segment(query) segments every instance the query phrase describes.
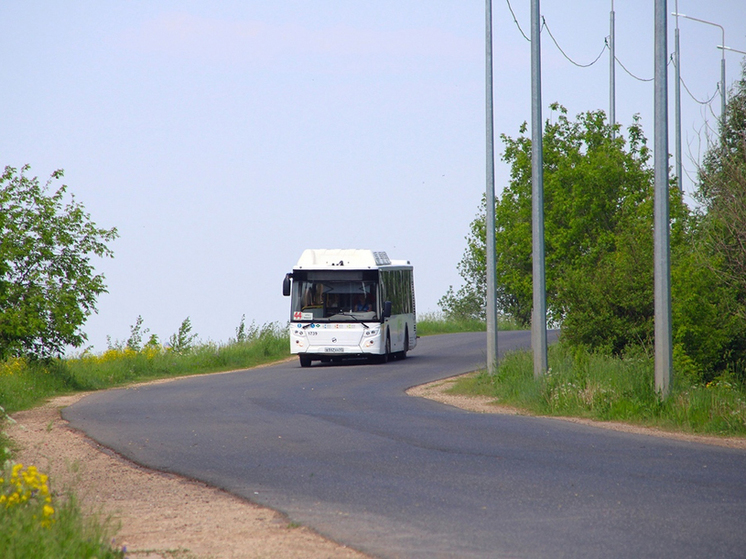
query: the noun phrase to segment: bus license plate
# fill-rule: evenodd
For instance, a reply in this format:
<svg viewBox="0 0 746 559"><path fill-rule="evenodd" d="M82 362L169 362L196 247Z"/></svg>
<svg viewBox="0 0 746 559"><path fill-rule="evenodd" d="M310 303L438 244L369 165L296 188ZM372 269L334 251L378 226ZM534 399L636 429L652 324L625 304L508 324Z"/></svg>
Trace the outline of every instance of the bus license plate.
<svg viewBox="0 0 746 559"><path fill-rule="evenodd" d="M344 348L340 347L327 347L323 350L327 353L342 353L344 352Z"/></svg>

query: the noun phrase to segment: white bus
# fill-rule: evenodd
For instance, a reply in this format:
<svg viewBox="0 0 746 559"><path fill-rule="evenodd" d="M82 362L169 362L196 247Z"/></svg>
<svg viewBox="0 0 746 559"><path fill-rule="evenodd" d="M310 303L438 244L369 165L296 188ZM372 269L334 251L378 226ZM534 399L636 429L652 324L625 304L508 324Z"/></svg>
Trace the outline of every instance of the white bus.
<svg viewBox="0 0 746 559"><path fill-rule="evenodd" d="M314 360L325 362L349 358L362 358L385 363L391 358L406 358L407 352L415 347L417 339L413 268L408 261L391 261L385 252L355 249L309 249L304 251L292 272L287 274L283 283L283 295L291 297L290 346L291 354L298 354L301 367L309 367Z"/></svg>

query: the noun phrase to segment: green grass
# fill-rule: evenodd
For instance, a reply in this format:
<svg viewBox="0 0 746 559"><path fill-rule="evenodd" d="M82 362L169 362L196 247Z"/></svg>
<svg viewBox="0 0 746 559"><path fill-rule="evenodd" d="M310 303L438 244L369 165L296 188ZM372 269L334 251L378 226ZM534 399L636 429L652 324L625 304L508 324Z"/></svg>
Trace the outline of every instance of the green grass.
<svg viewBox="0 0 746 559"><path fill-rule="evenodd" d="M31 362L21 359L12 359L0 364L0 405L8 413L30 408L53 396L80 391L97 390L119 386L133 382L252 367L282 359L290 355L287 331L275 323L260 328L244 341L224 344L207 343L197 345L184 352L178 353L158 345L146 346L138 351L125 347L112 348L101 354L85 353L79 356L45 361Z"/></svg>
<svg viewBox="0 0 746 559"><path fill-rule="evenodd" d="M66 378L65 363L59 360L51 361L47 363L37 362L27 362L23 359L12 359L0 364L0 405L9 413L33 407L42 401L48 396L70 392L73 388L70 384L70 379Z"/></svg>
<svg viewBox="0 0 746 559"><path fill-rule="evenodd" d="M493 376L483 372L458 380L452 389L454 393L472 395L488 395L505 404L518 407L532 414L554 416L572 416L604 421L619 421L693 433L735 436L746 436L746 389L727 374L706 385L683 381L675 383L668 398L662 402L654 388L654 366L651 358L644 354L632 354L620 359L579 351L573 351L560 344L549 348L549 372L536 382L533 376L533 358L531 352L516 352L505 357L501 362L497 373Z"/></svg>
<svg viewBox="0 0 746 559"><path fill-rule="evenodd" d="M451 333L472 332L486 331L486 322L474 319L455 320L446 318L440 313L425 313L417 318L417 335L422 336ZM522 328L519 324L512 319L507 317L501 317L498 321L498 330L517 330Z"/></svg>
<svg viewBox="0 0 746 559"><path fill-rule="evenodd" d="M98 390L133 382L247 368L279 360L289 356L289 343L286 329L273 325L267 325L246 341L223 344L208 343L199 345L183 353L177 353L161 347L146 347L139 352L128 349L111 349L101 355L83 355L75 359L67 359L65 365L65 374L69 377L71 386L78 390Z"/></svg>

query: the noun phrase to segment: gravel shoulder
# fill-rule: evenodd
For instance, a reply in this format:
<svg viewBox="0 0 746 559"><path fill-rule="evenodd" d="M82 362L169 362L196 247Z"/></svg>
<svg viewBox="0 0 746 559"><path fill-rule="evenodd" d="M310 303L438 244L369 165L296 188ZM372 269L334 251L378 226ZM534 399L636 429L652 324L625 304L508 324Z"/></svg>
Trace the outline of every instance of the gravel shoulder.
<svg viewBox="0 0 746 559"><path fill-rule="evenodd" d="M18 462L35 465L50 476L55 491L72 488L85 509L104 518L110 518L119 528L115 538L115 545L126 547L128 557L154 559L252 558L363 559L368 556L329 540L305 527L296 525L283 515L197 481L140 467L74 430L61 417L60 410L78 401L88 394L56 397L40 407L14 414L15 423L6 424L6 431L18 448L16 456ZM519 410L504 406L487 397L466 397L446 393L456 379L452 378L412 388L406 392L412 396L429 398L445 404L480 413L522 414ZM558 418L563 420L617 430L737 448L746 449L746 439L709 437L676 433L618 423L600 422L574 418Z"/></svg>

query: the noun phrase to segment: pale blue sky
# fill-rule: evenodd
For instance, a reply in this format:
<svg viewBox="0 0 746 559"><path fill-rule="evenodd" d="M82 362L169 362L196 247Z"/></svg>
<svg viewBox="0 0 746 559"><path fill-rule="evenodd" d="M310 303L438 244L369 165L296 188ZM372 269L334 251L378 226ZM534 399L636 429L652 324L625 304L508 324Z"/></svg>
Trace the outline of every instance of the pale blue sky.
<svg viewBox="0 0 746 559"><path fill-rule="evenodd" d="M480 0L314 1L37 1L0 3L0 62L5 82L0 94L0 165L26 165L43 180L56 168L65 168L65 181L101 227L117 226L121 236L112 246L116 258L98 263L110 287L85 327L95 351L106 349L106 336L124 340L139 314L150 331L166 341L187 315L202 340L228 341L244 313L248 322L288 321L289 301L281 295L281 281L305 248L372 248L415 264L418 310L433 312L449 285L461 284L456 268L485 187L484 78L484 2ZM495 131L516 136L520 123L530 118L530 44L519 34L505 1L494 0ZM542 33L544 118L552 118L547 105L559 101L574 115L584 110L609 109L609 51L591 68L580 69L567 62L546 32ZM597 58L609 33L610 0L544 1L541 9L554 36L568 55L583 64ZM708 25L681 20L682 77L698 99L712 98L720 77L720 31ZM615 0L617 56L629 70L646 79L653 76L653 2ZM679 1L679 12L724 25L727 46L746 51L746 3L739 0ZM640 113L646 134L652 143L653 82L638 82L617 66L617 120L625 127ZM697 158L704 122L714 125L720 109L719 98L703 108L683 91L684 151ZM512 0L514 12L526 32L529 28L529 1ZM729 85L740 73L741 55L726 53ZM498 146L497 192L509 176ZM669 19L669 49L673 50L673 18ZM695 166L687 157L685 167L693 174Z"/></svg>

